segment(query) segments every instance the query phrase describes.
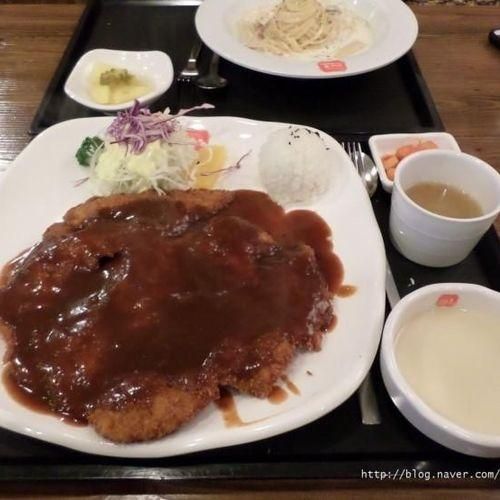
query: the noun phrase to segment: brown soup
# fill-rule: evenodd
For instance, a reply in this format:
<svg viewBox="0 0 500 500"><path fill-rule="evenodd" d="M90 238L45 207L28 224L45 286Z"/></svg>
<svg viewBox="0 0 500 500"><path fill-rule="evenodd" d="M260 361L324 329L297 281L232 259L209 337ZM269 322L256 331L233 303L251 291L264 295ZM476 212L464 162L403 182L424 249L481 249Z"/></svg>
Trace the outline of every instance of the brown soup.
<svg viewBox="0 0 500 500"><path fill-rule="evenodd" d="M422 182L412 186L406 190L406 194L416 203L423 208L436 214L448 217L465 219L478 217L483 214L481 207L477 201L469 195L455 187L446 184L434 182Z"/></svg>

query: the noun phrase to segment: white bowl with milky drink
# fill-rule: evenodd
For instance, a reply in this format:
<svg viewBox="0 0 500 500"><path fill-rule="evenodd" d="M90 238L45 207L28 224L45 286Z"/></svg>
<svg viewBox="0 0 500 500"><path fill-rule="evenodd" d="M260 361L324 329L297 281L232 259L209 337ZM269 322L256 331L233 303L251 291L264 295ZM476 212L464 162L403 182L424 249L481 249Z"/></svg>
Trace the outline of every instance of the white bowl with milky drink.
<svg viewBox="0 0 500 500"><path fill-rule="evenodd" d="M408 295L399 302L388 317L383 334L380 363L384 382L394 403L405 417L424 434L442 445L465 454L486 457L500 457L500 364L497 359L500 348L500 293L478 285L454 283L428 285Z"/></svg>

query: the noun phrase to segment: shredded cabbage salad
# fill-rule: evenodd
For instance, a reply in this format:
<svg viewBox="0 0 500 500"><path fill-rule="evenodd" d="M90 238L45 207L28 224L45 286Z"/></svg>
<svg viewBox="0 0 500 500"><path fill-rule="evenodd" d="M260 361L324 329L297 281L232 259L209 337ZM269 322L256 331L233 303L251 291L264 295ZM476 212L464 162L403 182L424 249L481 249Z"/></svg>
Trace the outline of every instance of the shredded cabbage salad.
<svg viewBox="0 0 500 500"><path fill-rule="evenodd" d="M105 132L102 144L91 152L89 160L89 178L97 195L105 195L124 193L136 193L151 189L161 192L170 189L187 189L193 186L199 143L179 121L178 117L197 109L211 109L212 105L207 104L179 111L177 115L171 115L169 111L152 113L149 109L142 108L137 101L132 108L119 113Z"/></svg>

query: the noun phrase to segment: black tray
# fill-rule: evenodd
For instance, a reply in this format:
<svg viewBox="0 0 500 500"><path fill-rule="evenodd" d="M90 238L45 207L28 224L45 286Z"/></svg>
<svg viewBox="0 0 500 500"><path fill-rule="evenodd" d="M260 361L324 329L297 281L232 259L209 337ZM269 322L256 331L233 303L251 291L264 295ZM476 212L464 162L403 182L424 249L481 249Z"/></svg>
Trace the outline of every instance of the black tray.
<svg viewBox="0 0 500 500"><path fill-rule="evenodd" d="M358 479L369 471L392 472L407 470L404 479L417 479L436 471L497 471L500 461L471 458L448 450L426 438L403 418L388 397L380 377L377 360L374 366L374 383L381 407L382 425L362 426L356 395L333 412L306 426L286 434L254 443L165 459L119 459L87 455L9 432L0 429L0 481L19 482L35 480L128 480L167 479L177 480L218 479L294 479L327 478ZM216 114L301 123L321 128L341 140L362 140L366 149L366 137L373 132L419 132L442 129L442 124L411 52L392 65L366 75L330 81L295 81L254 73L223 61L220 72L230 80L230 86L222 92L211 93L173 86L155 106L160 109L168 105L175 109L207 100L217 105ZM193 32L194 1L162 1L100 0L89 4L49 87L32 126L33 133L62 120L93 115L89 111L65 97L62 88L66 77L79 56L89 49L99 47L129 49L160 49L170 53L177 73L186 61ZM491 228L470 256L461 264L445 269L430 269L411 263L394 250L387 236L390 197L380 189L373 198L373 207L384 237L387 254L401 296L423 285L444 281L478 283L500 291L500 247L496 233ZM207 63L210 52L202 53L202 65Z"/></svg>
<svg viewBox="0 0 500 500"><path fill-rule="evenodd" d="M221 116L242 116L255 119L307 124L331 133L368 134L403 131L422 132L443 128L413 54L409 53L397 62L374 72L349 78L318 80L289 79L267 75L242 68L226 61L221 62L220 72L231 82L223 91L202 91L194 87L182 88L175 82L164 96L153 105L154 109L186 107L208 100L217 107L212 113ZM195 31L193 17L199 1L185 0L97 0L89 3L49 86L31 126L31 132L36 133L58 122L73 118L100 115L71 100L64 94L64 83L80 56L89 50L100 48L127 50L163 50L171 56L176 75L180 72L186 63ZM211 53L208 49L201 52L200 69L204 69Z"/></svg>

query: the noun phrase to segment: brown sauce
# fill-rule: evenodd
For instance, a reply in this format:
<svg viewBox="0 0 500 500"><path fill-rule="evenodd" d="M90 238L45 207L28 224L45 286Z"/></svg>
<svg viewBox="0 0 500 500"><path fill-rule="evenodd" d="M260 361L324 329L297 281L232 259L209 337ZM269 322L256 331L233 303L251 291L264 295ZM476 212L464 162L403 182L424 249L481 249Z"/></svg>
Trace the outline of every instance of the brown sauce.
<svg viewBox="0 0 500 500"><path fill-rule="evenodd" d="M52 414L52 413L46 404L33 398L17 384L11 373L11 367L9 363L2 372L1 377L2 383L12 398L20 404L30 408L30 410L43 414ZM63 417L62 416L59 418L67 424L75 426L81 426L85 423Z"/></svg>
<svg viewBox="0 0 500 500"><path fill-rule="evenodd" d="M34 411L47 414L50 413L46 405L39 401L33 400L26 391L23 390L16 382L12 376L10 363L4 369L1 376L3 385L4 385L11 396L20 404L24 406L29 406Z"/></svg>
<svg viewBox="0 0 500 500"><path fill-rule="evenodd" d="M6 264L0 270L0 287L5 286L8 282L12 273L16 268L16 267L21 266L24 260L27 256L33 250L34 246L26 249L16 256L16 257Z"/></svg>
<svg viewBox="0 0 500 500"><path fill-rule="evenodd" d="M288 396L287 392L282 388L278 386L273 386L272 391L268 397L268 401L273 404L280 404L287 400Z"/></svg>
<svg viewBox="0 0 500 500"><path fill-rule="evenodd" d="M292 394L296 395L300 395L301 393L299 388L285 375L284 375L281 377L287 388Z"/></svg>
<svg viewBox="0 0 500 500"><path fill-rule="evenodd" d="M336 326L338 322L338 317L335 315L333 315L330 321L330 322L329 326L328 331L332 331Z"/></svg>
<svg viewBox="0 0 500 500"><path fill-rule="evenodd" d="M12 365L10 393L23 393L23 403L37 409L48 409L76 422L86 422L89 414L96 407L120 408L124 404L145 400L150 396L149 381L159 377L175 387L192 388L220 385L229 370L241 378L249 376L265 364L267 351L247 348L271 332L289 339L304 349L319 349L321 337L336 321L331 308L331 295L338 290L343 276L341 263L332 250L329 227L316 213L301 210L287 214L265 194L251 191L237 191L229 204L212 215L202 208L190 210L159 197L104 210L86 220L77 228L49 230L41 244L14 266L7 284L0 291L0 321L8 327L15 339L7 360ZM313 249L316 260L305 244Z"/></svg>
<svg viewBox="0 0 500 500"><path fill-rule="evenodd" d="M340 297L345 298L349 297L355 294L357 290L357 287L353 285L341 285L338 290L336 294L336 295Z"/></svg>
<svg viewBox="0 0 500 500"><path fill-rule="evenodd" d="M240 418L235 402L234 397L231 392L227 389L221 387L220 398L214 402L220 411L221 411L225 425L225 426L229 428L234 427L239 427L249 425Z"/></svg>
<svg viewBox="0 0 500 500"><path fill-rule="evenodd" d="M7 283L12 270L15 266L14 261L11 261L3 267L0 271L0 287L5 286Z"/></svg>
<svg viewBox="0 0 500 500"><path fill-rule="evenodd" d="M222 387L220 390L220 398L214 401L217 407L221 413L224 421L225 427L229 428L234 427L241 427L250 425L267 420L267 418L263 418L248 422L243 421L239 415L234 395L233 395L229 389Z"/></svg>

